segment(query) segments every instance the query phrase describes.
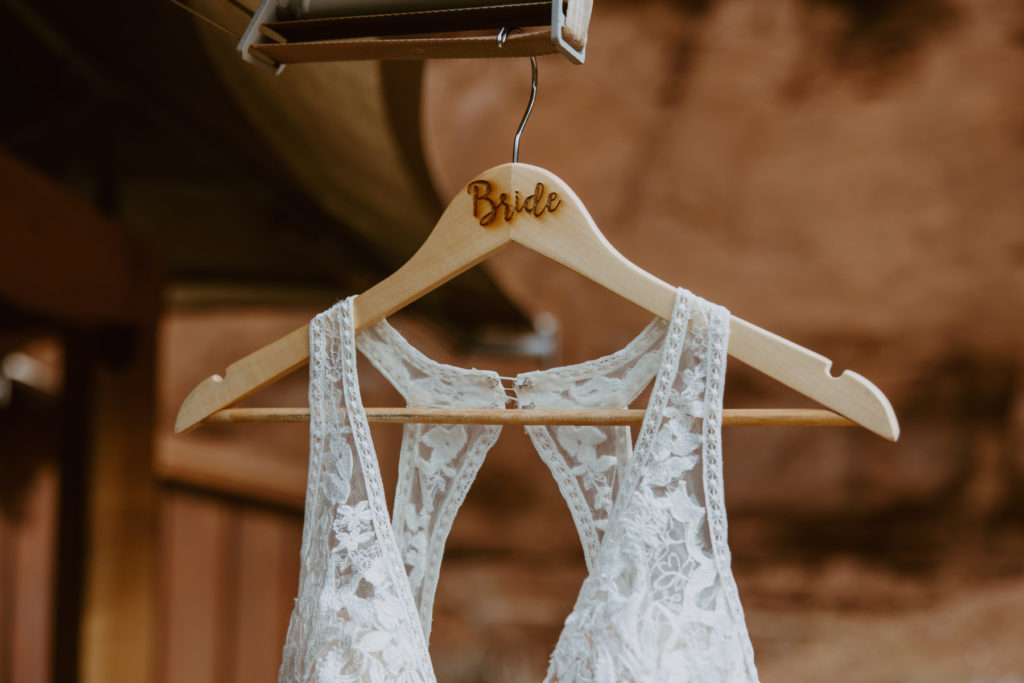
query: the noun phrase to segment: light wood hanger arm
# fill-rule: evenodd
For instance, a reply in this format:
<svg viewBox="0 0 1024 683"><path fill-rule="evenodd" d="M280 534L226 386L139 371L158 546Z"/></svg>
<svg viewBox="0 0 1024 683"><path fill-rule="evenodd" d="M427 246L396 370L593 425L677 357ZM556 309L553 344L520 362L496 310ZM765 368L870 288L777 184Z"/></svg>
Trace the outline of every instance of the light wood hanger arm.
<svg viewBox="0 0 1024 683"><path fill-rule="evenodd" d="M371 423L421 424L542 425L617 425L641 428L646 411L641 409L598 409L582 410L560 409L462 409L442 408L365 408L367 420ZM722 426L858 426L854 422L831 411L823 409L723 409ZM309 422L311 410L307 407L288 408L226 408L214 413L204 421L211 423L270 422Z"/></svg>
<svg viewBox="0 0 1024 683"><path fill-rule="evenodd" d="M676 289L628 261L604 238L581 201L567 185L545 169L524 164L502 164L479 175L452 201L421 248L396 272L354 299L353 309L356 332L368 328L515 241L570 268L666 320L671 316ZM898 439L899 425L891 405L883 393L863 376L847 370L837 377L830 376L831 360L741 319L731 317L729 354L890 441ZM228 366L224 377L212 376L198 385L183 402L175 424L176 433L188 432L214 413L255 392L309 361L308 326L303 327ZM502 192L512 213L506 221L505 205L496 206L493 218L488 210L498 203Z"/></svg>

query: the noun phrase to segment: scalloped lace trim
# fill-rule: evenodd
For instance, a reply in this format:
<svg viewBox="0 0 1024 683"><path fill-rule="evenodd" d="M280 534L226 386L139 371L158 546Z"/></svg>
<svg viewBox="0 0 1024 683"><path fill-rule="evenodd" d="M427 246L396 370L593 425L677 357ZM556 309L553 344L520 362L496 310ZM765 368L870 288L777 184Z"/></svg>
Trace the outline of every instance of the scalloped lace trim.
<svg viewBox="0 0 1024 683"><path fill-rule="evenodd" d="M729 320L728 312L679 289L671 321L655 321L620 352L587 363L518 375L514 389L523 407L627 407L654 377L654 388L633 454L628 427L530 427L526 430L555 477L575 519L590 570L551 658L547 681L757 681L753 655L731 569L722 489L720 425ZM445 366L425 357L385 322L354 336L350 298L317 317L310 325L311 448L299 591L285 646L279 681L434 681L427 645L433 601L444 545L456 513L501 427L461 425L407 425L404 430L394 517L389 524L376 456L360 398L355 359L356 346L414 406L501 407L506 398L496 373Z"/></svg>
<svg viewBox="0 0 1024 683"><path fill-rule="evenodd" d="M431 630L434 598L445 544L456 516L488 452L499 437L501 426L409 424L404 426L395 499L403 502L394 506L392 524L420 617L421 625L428 642ZM467 370L436 362L423 355L386 322L382 322L356 336L357 347L401 394L410 407L499 408L504 405L504 393L497 374L489 371Z"/></svg>
<svg viewBox="0 0 1024 683"><path fill-rule="evenodd" d="M720 422L728 331L728 312L680 290L664 346L664 354L645 422L625 474L592 567L557 644L545 681L757 681L753 655L730 567L721 484Z"/></svg>
<svg viewBox="0 0 1024 683"><path fill-rule="evenodd" d="M608 517L618 492L618 482L632 448L631 429L623 426L529 426L525 429L542 459L549 467L569 507L580 537L588 570L592 569ZM571 408L627 408L642 392L658 372L664 341L669 324L657 318L625 347L614 354L575 365L523 374L517 384L517 392L524 408L548 409Z"/></svg>

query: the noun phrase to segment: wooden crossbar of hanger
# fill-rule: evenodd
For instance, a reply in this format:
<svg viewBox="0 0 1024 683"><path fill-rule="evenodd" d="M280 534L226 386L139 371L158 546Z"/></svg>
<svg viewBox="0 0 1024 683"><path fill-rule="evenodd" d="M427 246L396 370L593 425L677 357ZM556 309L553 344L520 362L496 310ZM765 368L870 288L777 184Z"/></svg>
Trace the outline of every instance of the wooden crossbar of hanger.
<svg viewBox="0 0 1024 683"><path fill-rule="evenodd" d="M386 423L517 425L619 425L640 427L646 411L639 409L561 410L412 408L367 407L365 411L369 422ZM723 414L723 426L857 426L854 422L834 412L823 409L724 409ZM309 422L309 408L296 407L292 408L232 408L219 410L205 419L207 423L273 422Z"/></svg>
<svg viewBox="0 0 1024 683"><path fill-rule="evenodd" d="M363 332L416 299L511 244L518 244L562 264L667 321L672 319L680 291L628 261L608 243L578 197L559 178L539 167L515 163L499 165L478 175L454 198L422 246L399 270L361 294L351 303L352 327L348 334ZM897 440L900 426L889 401L873 383L849 369L835 376L830 359L732 315L729 320L728 355L833 410L725 411L723 424L806 425L850 424L841 414L886 439ZM212 375L196 386L182 404L175 423L175 433L186 433L216 414L219 421L307 420L306 410L241 412L237 409L219 411L269 385L307 363L310 357L309 330L307 325L230 364L223 376ZM639 424L643 413L550 415L538 410L500 410L493 413L468 411L462 422L489 424L551 424ZM446 409L439 415L393 409L366 409L371 420L454 423L457 413ZM500 190L508 197L532 191L535 210L525 211L527 204L504 207L512 213L506 219L490 193ZM490 202L491 212L480 216L480 201Z"/></svg>

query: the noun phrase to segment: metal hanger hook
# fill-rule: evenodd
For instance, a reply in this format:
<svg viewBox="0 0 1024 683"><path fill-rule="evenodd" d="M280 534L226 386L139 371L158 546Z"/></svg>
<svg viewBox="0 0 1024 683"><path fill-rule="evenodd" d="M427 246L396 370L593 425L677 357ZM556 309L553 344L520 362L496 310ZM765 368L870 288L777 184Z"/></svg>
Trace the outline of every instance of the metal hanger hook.
<svg viewBox="0 0 1024 683"><path fill-rule="evenodd" d="M531 92L528 104L514 138L513 149L513 163L518 163L520 139L526 124L532 112L536 99L538 84L538 69L536 57L531 55L530 58L532 74L531 81ZM518 28L509 29L506 27L502 27L497 36L497 44L499 48L504 47L506 40L511 33L522 30Z"/></svg>

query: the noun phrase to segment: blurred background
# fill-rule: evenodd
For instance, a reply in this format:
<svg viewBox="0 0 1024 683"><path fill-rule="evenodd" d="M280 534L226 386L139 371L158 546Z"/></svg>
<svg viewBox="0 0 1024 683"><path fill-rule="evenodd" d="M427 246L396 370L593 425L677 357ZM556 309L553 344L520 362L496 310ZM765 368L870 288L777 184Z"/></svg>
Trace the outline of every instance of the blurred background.
<svg viewBox="0 0 1024 683"><path fill-rule="evenodd" d="M726 428L724 435L726 493L733 564L762 681L1024 681L1024 5L1008 0L596 0L585 66L541 57L538 104L524 134L520 160L549 168L576 190L611 243L641 267L868 377L890 397L903 429L895 445L857 428ZM507 161L530 86L526 59L294 65L279 75L241 62L233 49L249 3L195 3L220 29L163 0L93 4L2 0L0 53L6 57L0 124L0 681L274 681L296 587L308 442L306 424L207 425L186 436L173 436L173 416L193 385L292 330L336 300L369 287L405 261L429 232L443 205L479 171ZM456 519L441 569L431 650L439 681L538 681L585 574L579 539L554 481L519 428L505 428ZM509 373L590 359L621 348L650 321L646 312L536 254L512 247L395 316L394 325L434 359ZM728 369L726 407L810 406L804 398L736 362ZM300 370L247 400L247 405L305 405L307 375ZM394 486L400 428L373 427L387 489ZM368 364L359 376L368 405L399 405L397 395Z"/></svg>

